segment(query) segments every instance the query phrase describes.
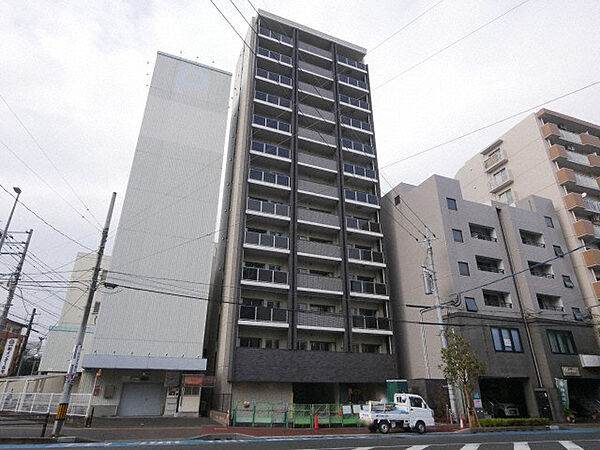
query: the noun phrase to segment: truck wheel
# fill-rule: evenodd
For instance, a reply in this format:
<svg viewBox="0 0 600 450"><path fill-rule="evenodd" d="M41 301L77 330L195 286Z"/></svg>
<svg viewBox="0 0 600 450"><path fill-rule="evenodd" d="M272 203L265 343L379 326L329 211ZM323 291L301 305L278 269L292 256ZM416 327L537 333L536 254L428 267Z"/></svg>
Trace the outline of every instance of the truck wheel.
<svg viewBox="0 0 600 450"><path fill-rule="evenodd" d="M389 433L390 429L390 425L389 423L384 421L379 423L379 432L383 433L381 434L385 434Z"/></svg>
<svg viewBox="0 0 600 450"><path fill-rule="evenodd" d="M424 422L422 421L418 421L415 426L415 431L420 434L422 434L426 432L426 427Z"/></svg>

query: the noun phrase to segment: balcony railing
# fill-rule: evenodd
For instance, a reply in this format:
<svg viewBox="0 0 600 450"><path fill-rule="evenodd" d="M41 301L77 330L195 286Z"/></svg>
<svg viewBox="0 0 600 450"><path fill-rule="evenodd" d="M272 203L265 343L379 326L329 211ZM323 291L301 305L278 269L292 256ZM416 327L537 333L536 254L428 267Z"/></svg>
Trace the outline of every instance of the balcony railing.
<svg viewBox="0 0 600 450"><path fill-rule="evenodd" d="M371 316L366 316L354 315L352 318L353 328L368 329L387 330L391 330L391 322L389 318L382 318Z"/></svg>
<svg viewBox="0 0 600 450"><path fill-rule="evenodd" d="M292 64L292 58L286 55L273 51L267 49L262 47L258 47L258 55L260 55L268 58L291 66Z"/></svg>
<svg viewBox="0 0 600 450"><path fill-rule="evenodd" d="M298 311L298 325L337 328L345 329L344 317L342 314L316 311Z"/></svg>
<svg viewBox="0 0 600 450"><path fill-rule="evenodd" d="M286 175L270 172L263 171L259 169L250 169L249 174L250 179L267 183L288 187L290 186L290 177Z"/></svg>
<svg viewBox="0 0 600 450"><path fill-rule="evenodd" d="M266 283L283 284L288 284L288 272L286 271L268 269L249 267L242 267L242 280Z"/></svg>
<svg viewBox="0 0 600 450"><path fill-rule="evenodd" d="M543 301L538 300L538 304L540 309L546 310L559 311L561 312L564 311L564 306L560 305L561 304L550 303Z"/></svg>
<svg viewBox="0 0 600 450"><path fill-rule="evenodd" d="M331 50L323 49L307 43L300 41L298 41L298 47L300 50L304 50L308 52L322 56L328 59L332 59L332 55Z"/></svg>
<svg viewBox="0 0 600 450"><path fill-rule="evenodd" d="M262 233L250 231L246 231L245 236L245 243L258 246L265 247L269 247L278 249L289 250L289 238L286 236L275 235L267 233Z"/></svg>
<svg viewBox="0 0 600 450"><path fill-rule="evenodd" d="M298 104L298 110L299 114L303 114L327 121L331 122L335 122L335 115L331 112L321 109L306 105L302 104Z"/></svg>
<svg viewBox="0 0 600 450"><path fill-rule="evenodd" d="M260 28L259 26L259 34L273 39L285 44L292 46L293 46L293 39L285 35L278 33L277 33L266 28L261 26Z"/></svg>
<svg viewBox="0 0 600 450"><path fill-rule="evenodd" d="M507 170L502 170L501 175L495 176L489 181L489 186L490 190L493 190L506 183L511 179Z"/></svg>
<svg viewBox="0 0 600 450"><path fill-rule="evenodd" d="M337 171L337 165L335 160L324 158L311 154L302 152L298 152L298 162L313 166L325 168L330 170Z"/></svg>
<svg viewBox="0 0 600 450"><path fill-rule="evenodd" d="M340 95L340 102L343 103L350 105L366 110L370 110L368 102L363 100L358 99L347 95L341 94Z"/></svg>
<svg viewBox="0 0 600 450"><path fill-rule="evenodd" d="M304 92L308 94L324 98L325 99L333 101L335 96L331 90L320 87L315 86L309 83L298 81L298 88Z"/></svg>
<svg viewBox="0 0 600 450"><path fill-rule="evenodd" d="M484 295L484 304L487 306L506 308L512 309L513 305L509 302L503 299L495 298L486 298Z"/></svg>
<svg viewBox="0 0 600 450"><path fill-rule="evenodd" d="M300 239L297 242L297 252L307 254L321 256L328 258L341 258L341 248L337 245L331 244Z"/></svg>
<svg viewBox="0 0 600 450"><path fill-rule="evenodd" d="M484 167L486 170L500 162L504 160L505 158L504 153L501 151L494 151L484 162Z"/></svg>
<svg viewBox="0 0 600 450"><path fill-rule="evenodd" d="M345 189L345 196L346 200L355 201L368 204L375 205L379 205L379 199L377 195L367 193L359 191L349 190L351 189Z"/></svg>
<svg viewBox="0 0 600 450"><path fill-rule="evenodd" d="M366 65L362 63L342 55L337 55L337 59L339 62L359 69L364 71L368 70Z"/></svg>
<svg viewBox="0 0 600 450"><path fill-rule="evenodd" d="M575 143L580 144L582 143L580 135L566 130L559 129L559 134L562 139Z"/></svg>
<svg viewBox="0 0 600 450"><path fill-rule="evenodd" d="M336 146L336 140L335 136L330 135L326 133L320 132L315 131L311 129L300 127L298 127L298 134L300 138L310 139L310 140L323 143L329 146Z"/></svg>
<svg viewBox="0 0 600 450"><path fill-rule="evenodd" d="M374 151L372 146L367 144L363 144L359 142L346 139L342 139L342 147L346 149L364 153L370 155L374 155Z"/></svg>
<svg viewBox="0 0 600 450"><path fill-rule="evenodd" d="M251 144L251 150L283 158L290 159L290 149L288 148L277 146L275 145L253 140Z"/></svg>
<svg viewBox="0 0 600 450"><path fill-rule="evenodd" d="M253 119L253 123L257 125L266 127L281 131L283 132L290 133L291 128L290 124L285 122L274 119L268 118L255 114L254 113Z"/></svg>
<svg viewBox="0 0 600 450"><path fill-rule="evenodd" d="M280 84L292 87L292 78L272 72L266 70L261 68L256 68L256 75L257 77L272 81Z"/></svg>
<svg viewBox="0 0 600 450"><path fill-rule="evenodd" d="M387 289L386 284L368 281L354 280L350 280L350 288L351 292L366 294L371 295L380 295L387 296Z"/></svg>
<svg viewBox="0 0 600 450"><path fill-rule="evenodd" d="M477 265L478 270L483 271L495 273L501 273L501 274L505 273L504 269L501 268L497 266L491 264L487 264L479 263Z"/></svg>
<svg viewBox="0 0 600 450"><path fill-rule="evenodd" d="M288 311L285 309L273 308L261 306L244 305L240 305L239 315L239 319L244 320L276 322L288 322Z"/></svg>
<svg viewBox="0 0 600 450"><path fill-rule="evenodd" d="M584 204L586 209L600 213L600 201L587 198L584 198Z"/></svg>
<svg viewBox="0 0 600 450"><path fill-rule="evenodd" d="M533 276L551 279L554 279L554 274L551 273L544 270L540 268L533 268L529 270L532 276Z"/></svg>
<svg viewBox="0 0 600 450"><path fill-rule="evenodd" d="M350 259L371 262L383 264L384 260L383 253L378 251L369 250L350 247L348 247L348 258Z"/></svg>
<svg viewBox="0 0 600 450"><path fill-rule="evenodd" d="M348 163L344 163L344 172L352 174L357 176L368 177L366 178L376 179L376 173L374 170L360 166L354 165Z"/></svg>
<svg viewBox="0 0 600 450"><path fill-rule="evenodd" d="M583 165L588 166L590 166L590 161L587 155L568 150L566 150L567 158L567 160Z"/></svg>
<svg viewBox="0 0 600 450"><path fill-rule="evenodd" d="M307 180L300 179L298 182L298 190L300 190L318 195L322 195L338 198L338 189L334 186L321 184Z"/></svg>
<svg viewBox="0 0 600 450"><path fill-rule="evenodd" d="M581 186L586 187L597 190L600 189L600 186L597 181L596 178L588 176L583 175L576 172L575 175L576 183Z"/></svg>
<svg viewBox="0 0 600 450"><path fill-rule="evenodd" d="M275 215L285 217L289 217L289 206L285 204L249 198L247 201L247 209L267 214Z"/></svg>
<svg viewBox="0 0 600 450"><path fill-rule="evenodd" d="M340 74L338 77L339 81L342 83L356 87L357 87L364 90L368 90L367 83L364 81L356 79L355 78Z"/></svg>
<svg viewBox="0 0 600 450"><path fill-rule="evenodd" d="M350 217L346 217L346 225L348 229L353 229L370 232L377 233L381 233L381 224L377 222L373 222L362 219L359 219Z"/></svg>
<svg viewBox="0 0 600 450"><path fill-rule="evenodd" d="M341 278L331 277L311 274L303 273L297 273L297 287L302 288L316 290L330 291L339 292L343 290Z"/></svg>
<svg viewBox="0 0 600 450"><path fill-rule="evenodd" d="M596 224L593 224L594 234L596 237L600 237L600 225Z"/></svg>
<svg viewBox="0 0 600 450"><path fill-rule="evenodd" d="M300 69L331 79L333 79L333 73L331 70L312 64L308 63L304 61L299 61L298 66Z"/></svg>
<svg viewBox="0 0 600 450"><path fill-rule="evenodd" d="M356 119L352 119L352 118L345 116L341 116L340 120L342 124L366 131L370 132L372 131L372 127L370 123Z"/></svg>
<svg viewBox="0 0 600 450"><path fill-rule="evenodd" d="M285 108L291 108L291 101L288 99L274 95L259 91L255 91L255 99Z"/></svg>
<svg viewBox="0 0 600 450"><path fill-rule="evenodd" d="M304 208L298 208L298 220L301 220L314 223L319 223L325 225L339 227L339 217L336 215Z"/></svg>
<svg viewBox="0 0 600 450"><path fill-rule="evenodd" d="M471 237L476 239L489 241L496 242L497 242L497 238L488 233L477 231L471 231Z"/></svg>

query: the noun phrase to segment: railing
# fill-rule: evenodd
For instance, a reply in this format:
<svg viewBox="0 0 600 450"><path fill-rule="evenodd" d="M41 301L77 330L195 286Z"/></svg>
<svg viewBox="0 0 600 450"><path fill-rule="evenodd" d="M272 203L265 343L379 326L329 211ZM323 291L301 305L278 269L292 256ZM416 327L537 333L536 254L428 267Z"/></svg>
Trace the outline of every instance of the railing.
<svg viewBox="0 0 600 450"><path fill-rule="evenodd" d="M248 198L247 203L247 209L259 212L266 214L270 214L285 217L289 217L289 206L285 204L280 203Z"/></svg>
<svg viewBox="0 0 600 450"><path fill-rule="evenodd" d="M302 104L298 104L298 110L299 114L309 115L310 116L332 122L335 122L335 115L331 112L310 106Z"/></svg>
<svg viewBox="0 0 600 450"><path fill-rule="evenodd" d="M369 110L369 103L363 100L358 99L347 95L341 94L340 95L340 102L343 103L351 105L362 109Z"/></svg>
<svg viewBox="0 0 600 450"><path fill-rule="evenodd" d="M484 304L487 306L506 308L512 309L513 306L512 303L507 302L507 301L495 298L491 299L486 299L484 296Z"/></svg>
<svg viewBox="0 0 600 450"><path fill-rule="evenodd" d="M587 155L578 153L568 150L566 150L567 158L570 161L575 162L582 165L589 166L590 166L590 161Z"/></svg>
<svg viewBox="0 0 600 450"><path fill-rule="evenodd" d="M252 245L256 245L264 247L269 247L288 250L289 248L289 238L285 236L275 235L267 233L262 233L250 231L246 231L245 236L245 242Z"/></svg>
<svg viewBox="0 0 600 450"><path fill-rule="evenodd" d="M288 148L277 146L275 145L253 140L251 144L251 150L283 158L290 159L290 149Z"/></svg>
<svg viewBox="0 0 600 450"><path fill-rule="evenodd" d="M547 272L542 269L530 269L530 272L532 276L540 277L545 278L554 279L554 274Z"/></svg>
<svg viewBox="0 0 600 450"><path fill-rule="evenodd" d="M345 328L344 320L344 316L341 314L316 311L298 311L298 325L338 328Z"/></svg>
<svg viewBox="0 0 600 450"><path fill-rule="evenodd" d="M258 50L258 54L265 57L278 61L288 65L292 65L292 58L286 55L281 54L277 52L269 50L265 48L259 46Z"/></svg>
<svg viewBox="0 0 600 450"><path fill-rule="evenodd" d="M291 101L288 99L260 91L255 91L255 99L270 103L271 104L279 106L286 108L291 108Z"/></svg>
<svg viewBox="0 0 600 450"><path fill-rule="evenodd" d="M313 155L308 153L298 152L298 162L324 168L331 170L337 170L337 165L335 161L331 159L328 159Z"/></svg>
<svg viewBox="0 0 600 450"><path fill-rule="evenodd" d="M487 169L491 167L501 161L505 159L503 152L499 151L497 151L490 155L484 162L484 168Z"/></svg>
<svg viewBox="0 0 600 450"><path fill-rule="evenodd" d="M298 65L299 69L300 69L328 78L333 79L333 73L332 71L313 64L308 63L304 61L299 61Z"/></svg>
<svg viewBox="0 0 600 450"><path fill-rule="evenodd" d="M476 231L471 231L471 237L475 238L476 239L497 242L497 238L488 233Z"/></svg>
<svg viewBox="0 0 600 450"><path fill-rule="evenodd" d="M379 263L383 264L384 262L383 253L378 251L369 250L350 247L348 247L348 257L349 259Z"/></svg>
<svg viewBox="0 0 600 450"><path fill-rule="evenodd" d="M499 186L507 182L510 178L508 171L504 170L503 171L499 173L503 174L499 176L495 176L490 180L489 184L489 188L491 189L495 189Z"/></svg>
<svg viewBox="0 0 600 450"><path fill-rule="evenodd" d="M593 189L600 189L600 186L597 181L596 178L588 176L583 175L578 173L575 173L575 175L576 183L581 186L587 187Z"/></svg>
<svg viewBox="0 0 600 450"><path fill-rule="evenodd" d="M538 301L538 306L539 304L540 309L546 310L559 311L564 311L564 306L558 305L553 305L542 301Z"/></svg>
<svg viewBox="0 0 600 450"><path fill-rule="evenodd" d="M259 34L265 36L269 37L283 43L293 46L293 39L287 36L270 30L264 27L259 27Z"/></svg>
<svg viewBox="0 0 600 450"><path fill-rule="evenodd" d="M339 217L336 215L304 208L298 208L298 219L300 220L332 226L340 226Z"/></svg>
<svg viewBox="0 0 600 450"><path fill-rule="evenodd" d="M354 280L350 280L350 288L351 292L355 292L360 293L374 295L387 295L387 289L386 284L368 281Z"/></svg>
<svg viewBox="0 0 600 450"><path fill-rule="evenodd" d="M345 84L357 87L364 90L368 90L367 83L364 81L356 79L355 78L339 74L338 78L340 82Z"/></svg>
<svg viewBox="0 0 600 450"><path fill-rule="evenodd" d="M253 119L253 123L258 125L263 126L285 132L290 133L291 128L289 123L288 123L274 119L268 118L255 114L254 113Z"/></svg>
<svg viewBox="0 0 600 450"><path fill-rule="evenodd" d="M527 236L525 235L521 235L521 239L523 244L528 245L535 246L543 248L545 248L545 243L542 242L534 237Z"/></svg>
<svg viewBox="0 0 600 450"><path fill-rule="evenodd" d="M345 196L346 200L357 201L357 202L366 203L374 205L379 205L379 199L377 195L369 194L364 192L349 190L351 189L345 189Z"/></svg>
<svg viewBox="0 0 600 450"><path fill-rule="evenodd" d="M389 318L380 318L372 316L364 316L356 315L352 317L353 328L386 330L390 330L391 322Z"/></svg>
<svg viewBox="0 0 600 450"><path fill-rule="evenodd" d="M311 274L301 273L297 273L297 286L301 288L339 292L343 290L342 285L342 280L339 278Z"/></svg>
<svg viewBox="0 0 600 450"><path fill-rule="evenodd" d="M579 134L575 133L565 130L559 129L559 134L562 139L569 141L574 143L581 144L581 138Z"/></svg>
<svg viewBox="0 0 600 450"><path fill-rule="evenodd" d="M345 116L341 116L340 120L342 124L350 126L359 129L371 132L372 131L372 127L370 123L356 119L353 119L349 117Z"/></svg>
<svg viewBox="0 0 600 450"><path fill-rule="evenodd" d="M315 131L307 128L298 127L298 134L300 138L304 138L309 139L313 141L322 142L327 145L332 146L336 146L336 140L335 136L330 135L326 133L320 132Z"/></svg>
<svg viewBox="0 0 600 450"><path fill-rule="evenodd" d="M374 155L374 151L372 146L367 144L363 144L359 142L346 139L342 139L342 146L343 148L364 153L370 155Z"/></svg>
<svg viewBox="0 0 600 450"><path fill-rule="evenodd" d="M239 319L246 320L260 321L279 322L287 322L288 318L288 311L285 309L248 305L240 305Z"/></svg>
<svg viewBox="0 0 600 450"><path fill-rule="evenodd" d="M341 248L337 245L300 239L297 242L297 252L302 253L321 256L333 258L341 258Z"/></svg>
<svg viewBox="0 0 600 450"><path fill-rule="evenodd" d="M584 204L586 209L594 211L600 213L600 201L587 198L584 198Z"/></svg>
<svg viewBox="0 0 600 450"><path fill-rule="evenodd" d="M346 217L346 224L347 228L351 229L355 229L365 231L376 233L381 233L381 224L377 222L372 222L367 220L354 218L350 217Z"/></svg>
<svg viewBox="0 0 600 450"><path fill-rule="evenodd" d="M258 169L250 169L249 176L250 179L272 184L289 187L290 183L290 177L286 175L270 172L263 171Z"/></svg>
<svg viewBox="0 0 600 450"><path fill-rule="evenodd" d="M298 83L298 88L302 91L311 95L315 95L333 101L334 97L333 91L323 88L315 86L312 84L300 81Z"/></svg>
<svg viewBox="0 0 600 450"><path fill-rule="evenodd" d="M256 76L265 79L281 84L292 87L292 78L272 72L266 70L261 68L256 68Z"/></svg>
<svg viewBox="0 0 600 450"><path fill-rule="evenodd" d="M485 264L480 264L482 263L478 264L477 265L478 270L483 271L495 273L501 273L501 274L505 273L504 269L498 267L493 265Z"/></svg>
<svg viewBox="0 0 600 450"><path fill-rule="evenodd" d="M242 269L242 280L270 283L283 284L288 284L288 272L284 271L268 269L249 267L244 266Z"/></svg>
<svg viewBox="0 0 600 450"><path fill-rule="evenodd" d="M342 55L338 55L337 58L338 62L354 67L355 67L361 70L366 71L366 65L350 58L346 57Z"/></svg>
<svg viewBox="0 0 600 450"><path fill-rule="evenodd" d="M327 185L322 184L306 180L299 179L298 182L298 190L304 191L319 195L323 195L338 198L338 191L335 186Z"/></svg>
<svg viewBox="0 0 600 450"><path fill-rule="evenodd" d="M347 163L344 163L344 172L359 176L365 177L373 179L376 179L376 172L371 169Z"/></svg>
<svg viewBox="0 0 600 450"><path fill-rule="evenodd" d="M308 52L316 54L320 56L322 56L329 59L332 59L332 54L330 50L320 48L310 44L300 41L298 41L298 48L301 50L305 50Z"/></svg>
<svg viewBox="0 0 600 450"><path fill-rule="evenodd" d="M20 392L18 393L0 393L0 411L31 414L47 414L45 413L56 414L62 393L26 393ZM67 412L67 416L86 416L91 403L92 394L71 394L69 405Z"/></svg>
<svg viewBox="0 0 600 450"><path fill-rule="evenodd" d="M596 237L600 237L600 225L596 224L593 224L594 234Z"/></svg>

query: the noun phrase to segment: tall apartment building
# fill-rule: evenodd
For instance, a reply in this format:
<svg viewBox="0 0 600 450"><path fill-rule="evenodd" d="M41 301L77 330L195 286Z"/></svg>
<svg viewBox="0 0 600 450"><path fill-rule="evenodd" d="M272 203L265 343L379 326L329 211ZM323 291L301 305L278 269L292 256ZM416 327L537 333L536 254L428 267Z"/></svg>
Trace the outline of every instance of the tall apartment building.
<svg viewBox="0 0 600 450"><path fill-rule="evenodd" d="M511 203L532 194L542 196L552 200L563 230L568 250L574 250L588 243L586 250L578 250L572 256L575 267L577 280L588 307L596 307L600 298L600 247L597 242L600 237L600 187L598 181L600 174L600 126L545 109L528 117L501 136L498 140L468 161L455 177L460 181L466 199L485 203L491 199ZM600 368L600 360L593 363Z"/></svg>
<svg viewBox="0 0 600 450"><path fill-rule="evenodd" d="M100 391L94 397L95 414L124 416L173 414L181 412L199 413L200 372L206 369L204 338L208 302L200 298L206 297L210 280L224 150L231 79L231 73L159 52L156 62L115 239L110 270L106 280L91 350L82 360L83 373L79 392Z"/></svg>
<svg viewBox="0 0 600 450"><path fill-rule="evenodd" d="M215 406L224 409L241 401L272 401L314 403L380 398L385 395L385 379L396 377L392 342L391 319L380 220L380 194L368 67L363 62L366 49L260 10L246 39L253 51L243 48L236 72L228 178L222 227L227 227L218 268L223 268L220 321L215 372L220 403Z"/></svg>
<svg viewBox="0 0 600 450"><path fill-rule="evenodd" d="M598 411L596 400L600 398L600 374L588 362L600 359L600 354L575 274L574 258L562 256L568 246L557 213L550 200L535 196L524 197L513 207L497 201L490 205L464 200L458 181L434 175L418 186L401 184L386 195L390 201L383 202L383 221L390 274L396 328L397 346L405 350L399 355L400 374L442 414L448 403L440 366L440 338L435 309L424 313L413 305L433 306L434 299L424 291L421 263L425 256L425 246L410 237L395 221L411 229L405 217L411 217L407 204L420 216L436 235L433 246L438 283L443 302L460 297L460 305L443 308L446 329L455 331L468 339L473 350L486 369L477 386L484 409L489 413L500 413L494 406L503 403L516 404L523 415L563 418L563 404L556 385L556 379L566 380L572 409Z"/></svg>

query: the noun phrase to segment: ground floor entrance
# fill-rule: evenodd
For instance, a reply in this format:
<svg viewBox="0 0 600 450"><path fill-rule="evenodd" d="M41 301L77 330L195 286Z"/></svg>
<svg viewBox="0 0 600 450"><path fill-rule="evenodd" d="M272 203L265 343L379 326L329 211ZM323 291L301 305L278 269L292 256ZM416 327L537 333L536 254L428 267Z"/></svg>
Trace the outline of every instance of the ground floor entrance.
<svg viewBox="0 0 600 450"><path fill-rule="evenodd" d="M566 379L567 393L569 401L568 407L573 411L578 418L591 419L596 420L600 414L600 380L596 379L578 379L571 378Z"/></svg>
<svg viewBox="0 0 600 450"><path fill-rule="evenodd" d="M481 403L481 408L483 415L487 416L500 418L521 417L529 417L529 413L527 405L527 401L525 393L528 380L527 378L498 378L487 377L479 379L479 391Z"/></svg>
<svg viewBox="0 0 600 450"><path fill-rule="evenodd" d="M123 385L117 413L118 416L156 416L161 415L164 402L165 389L163 385L156 383L124 383Z"/></svg>

